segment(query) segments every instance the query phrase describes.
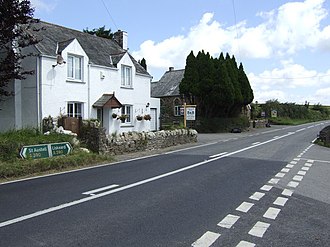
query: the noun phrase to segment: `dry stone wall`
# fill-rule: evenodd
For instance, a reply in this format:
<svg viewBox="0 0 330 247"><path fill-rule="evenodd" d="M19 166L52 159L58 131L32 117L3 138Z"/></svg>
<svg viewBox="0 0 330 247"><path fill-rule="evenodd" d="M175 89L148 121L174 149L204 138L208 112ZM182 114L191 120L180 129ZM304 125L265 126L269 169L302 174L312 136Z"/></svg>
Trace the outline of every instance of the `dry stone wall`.
<svg viewBox="0 0 330 247"><path fill-rule="evenodd" d="M89 130L85 132L82 138L87 145L88 148L93 151L99 153L116 155L121 154L141 151L161 149L164 148L181 144L197 142L197 131L192 129L182 129L163 131L165 130L154 132L127 132L117 135L107 136L104 129L99 127L100 128L89 128Z"/></svg>

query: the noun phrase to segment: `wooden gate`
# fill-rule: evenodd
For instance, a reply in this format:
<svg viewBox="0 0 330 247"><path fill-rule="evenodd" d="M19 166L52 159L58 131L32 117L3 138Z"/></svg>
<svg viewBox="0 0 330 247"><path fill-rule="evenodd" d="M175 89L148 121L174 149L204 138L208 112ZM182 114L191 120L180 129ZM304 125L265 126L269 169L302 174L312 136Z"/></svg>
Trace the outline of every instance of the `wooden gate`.
<svg viewBox="0 0 330 247"><path fill-rule="evenodd" d="M69 117L65 117L63 123L64 126L62 127L66 130L69 130L78 135L79 135L80 128L82 121L82 119L81 118Z"/></svg>

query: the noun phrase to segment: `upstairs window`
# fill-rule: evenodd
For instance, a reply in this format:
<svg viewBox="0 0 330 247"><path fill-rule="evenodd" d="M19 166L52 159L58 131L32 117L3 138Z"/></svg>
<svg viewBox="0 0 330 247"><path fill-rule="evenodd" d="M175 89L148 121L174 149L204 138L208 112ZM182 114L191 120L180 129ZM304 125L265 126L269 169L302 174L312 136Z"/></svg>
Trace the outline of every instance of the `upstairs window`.
<svg viewBox="0 0 330 247"><path fill-rule="evenodd" d="M68 55L67 64L67 75L68 79L79 80L81 81L82 79L82 57L70 55Z"/></svg>
<svg viewBox="0 0 330 247"><path fill-rule="evenodd" d="M131 88L132 86L132 67L128 66L122 65L121 72L121 86L126 87L127 87Z"/></svg>
<svg viewBox="0 0 330 247"><path fill-rule="evenodd" d="M83 103L79 102L68 102L67 105L67 116L70 117L74 117L78 118L83 116Z"/></svg>

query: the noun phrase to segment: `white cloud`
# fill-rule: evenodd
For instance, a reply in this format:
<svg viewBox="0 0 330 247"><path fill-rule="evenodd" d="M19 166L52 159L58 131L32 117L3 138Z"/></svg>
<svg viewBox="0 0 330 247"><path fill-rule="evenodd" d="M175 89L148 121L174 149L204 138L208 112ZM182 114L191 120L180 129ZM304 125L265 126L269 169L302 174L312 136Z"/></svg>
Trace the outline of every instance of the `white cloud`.
<svg viewBox="0 0 330 247"><path fill-rule="evenodd" d="M236 26L224 27L218 21L214 20L214 13L205 13L202 17L198 24L190 28L189 32L185 35L174 36L157 43L153 41L149 40L141 44L139 51L133 52L133 56L140 58L144 57L148 62L149 68L166 68L170 66L181 67L185 66L185 60L190 51L198 52L203 49L208 52L213 56L217 55L222 51L228 51L232 54L239 54L241 58L262 58L281 57L288 54L293 54L302 49L310 48L315 49L319 48L330 50L330 25L320 29L320 23L327 15L327 10L323 8L324 0L306 0L303 2L289 2L270 12L262 12L257 15L263 18L263 23L253 27L248 27L246 21L239 22Z"/></svg>
<svg viewBox="0 0 330 247"><path fill-rule="evenodd" d="M49 3L44 0L31 0L31 4L35 9L35 10L40 12L41 11L52 12L50 11L54 10L57 4L56 2L58 1L52 1L52 3Z"/></svg>

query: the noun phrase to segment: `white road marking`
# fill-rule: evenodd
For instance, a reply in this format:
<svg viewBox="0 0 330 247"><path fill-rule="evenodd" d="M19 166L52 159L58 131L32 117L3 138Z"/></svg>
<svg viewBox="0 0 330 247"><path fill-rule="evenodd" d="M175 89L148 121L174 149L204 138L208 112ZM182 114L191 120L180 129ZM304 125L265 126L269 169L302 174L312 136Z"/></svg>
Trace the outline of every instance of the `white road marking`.
<svg viewBox="0 0 330 247"><path fill-rule="evenodd" d="M254 247L255 245L256 244L245 241L240 241L240 243L235 247Z"/></svg>
<svg viewBox="0 0 330 247"><path fill-rule="evenodd" d="M93 195L98 192L107 190L118 187L120 185L114 184L112 185L96 189L90 191L84 192L81 194L88 195Z"/></svg>
<svg viewBox="0 0 330 247"><path fill-rule="evenodd" d="M143 180L118 188L113 189L113 190L100 193L96 195L81 199L66 203L46 209L5 221L0 223L0 228L20 222L29 219L53 212L76 205L103 197L112 194L155 181L178 173L198 167L229 156L239 153L276 141L277 140L272 139L253 146L251 146L228 153L222 156L207 160L185 167L163 174ZM71 173L84 170L94 169L100 167L108 166L110 164L106 164L97 166L85 168L78 170L60 173L49 175L48 176L54 176L60 174ZM158 154L148 156L136 158L124 161L111 163L111 164L116 164L149 158L151 157L160 156ZM179 152L183 150L187 150L215 144L218 142L215 142L187 148L166 153L167 154L172 153ZM1 185L5 184L18 182L35 179L47 176L41 176L32 178L13 181L0 184ZM279 138L280 139L293 135L295 133L289 133L284 135Z"/></svg>
<svg viewBox="0 0 330 247"><path fill-rule="evenodd" d="M290 169L286 168L284 168L280 171L282 172L286 172L286 173L290 171Z"/></svg>
<svg viewBox="0 0 330 247"><path fill-rule="evenodd" d="M245 213L249 211L254 204L252 203L247 202L243 202L240 206L235 209L238 211L245 212Z"/></svg>
<svg viewBox="0 0 330 247"><path fill-rule="evenodd" d="M249 232L250 235L262 238L264 234L267 230L270 225L270 224L259 221L258 221Z"/></svg>
<svg viewBox="0 0 330 247"><path fill-rule="evenodd" d="M276 218L280 212L281 210L281 209L270 207L268 209L263 216L264 217L270 219L276 219Z"/></svg>
<svg viewBox="0 0 330 247"><path fill-rule="evenodd" d="M284 206L288 200L288 198L280 197L279 197L272 203L275 205Z"/></svg>
<svg viewBox="0 0 330 247"><path fill-rule="evenodd" d="M292 196L293 192L292 190L288 189L284 189L282 193L281 194L285 196L290 196L288 197Z"/></svg>
<svg viewBox="0 0 330 247"><path fill-rule="evenodd" d="M221 234L216 233L209 231L207 231L207 232L192 244L191 246L196 247L207 247L212 245L221 235Z"/></svg>
<svg viewBox="0 0 330 247"><path fill-rule="evenodd" d="M252 143L252 145L256 145L261 143L259 142L256 142Z"/></svg>
<svg viewBox="0 0 330 247"><path fill-rule="evenodd" d="M268 183L273 184L277 184L278 183L280 179L274 178L273 178L269 180Z"/></svg>
<svg viewBox="0 0 330 247"><path fill-rule="evenodd" d="M302 167L301 169L305 171L307 171L311 168L307 167Z"/></svg>
<svg viewBox="0 0 330 247"><path fill-rule="evenodd" d="M312 167L313 164L309 163L305 163L304 167L305 166L308 167Z"/></svg>
<svg viewBox="0 0 330 247"><path fill-rule="evenodd" d="M274 176L277 177L283 178L285 175L285 173L278 173Z"/></svg>
<svg viewBox="0 0 330 247"><path fill-rule="evenodd" d="M291 164L289 164L285 166L288 168L293 168L295 166Z"/></svg>
<svg viewBox="0 0 330 247"><path fill-rule="evenodd" d="M299 158L295 158L292 160L299 161L301 160Z"/></svg>
<svg viewBox="0 0 330 247"><path fill-rule="evenodd" d="M235 215L228 214L222 221L217 224L217 225L221 227L230 229L237 221L240 217Z"/></svg>
<svg viewBox="0 0 330 247"><path fill-rule="evenodd" d="M286 185L289 187L296 188L299 184L299 182L291 181Z"/></svg>
<svg viewBox="0 0 330 247"><path fill-rule="evenodd" d="M259 201L265 194L266 193L256 192L248 198L250 198L250 199Z"/></svg>
<svg viewBox="0 0 330 247"><path fill-rule="evenodd" d="M302 181L303 180L303 176L295 175L293 178L293 180L298 181Z"/></svg>
<svg viewBox="0 0 330 247"><path fill-rule="evenodd" d="M304 176L305 174L306 176L306 171L300 171L296 174Z"/></svg>
<svg viewBox="0 0 330 247"><path fill-rule="evenodd" d="M314 163L314 160L307 160L308 163Z"/></svg>
<svg viewBox="0 0 330 247"><path fill-rule="evenodd" d="M269 185L265 185L261 187L260 190L269 191L274 187Z"/></svg>
<svg viewBox="0 0 330 247"><path fill-rule="evenodd" d="M297 164L297 161L291 161L290 164L294 164L293 165Z"/></svg>
<svg viewBox="0 0 330 247"><path fill-rule="evenodd" d="M225 152L221 153L210 156L208 157L213 158L218 157L228 153L229 152Z"/></svg>

